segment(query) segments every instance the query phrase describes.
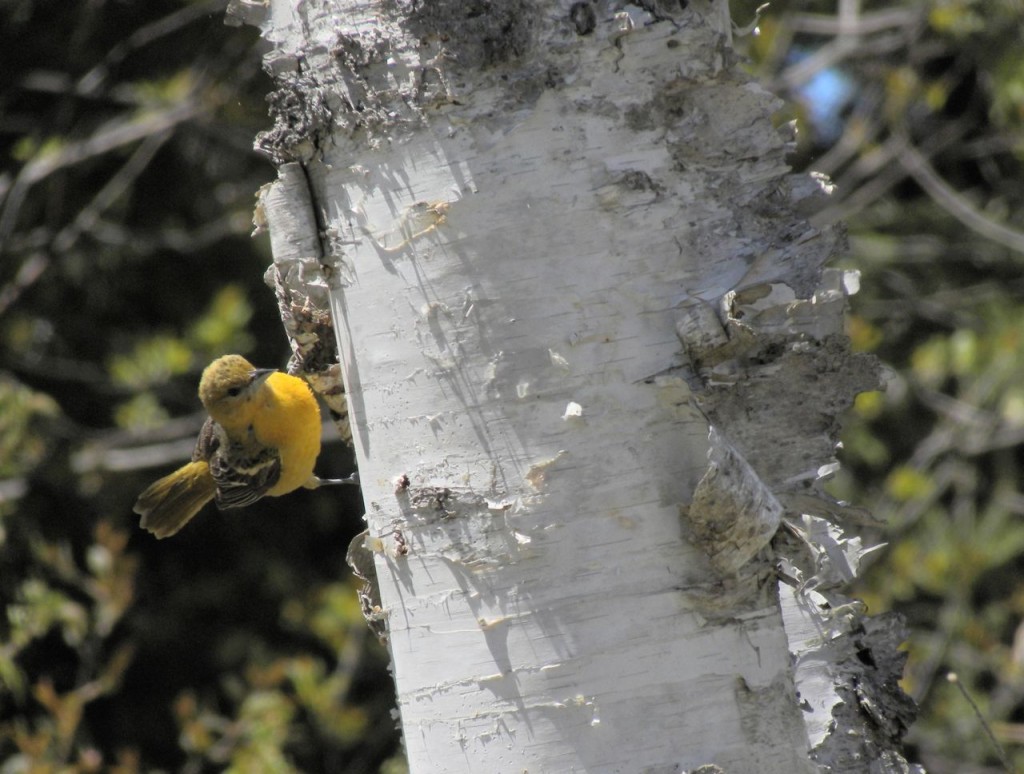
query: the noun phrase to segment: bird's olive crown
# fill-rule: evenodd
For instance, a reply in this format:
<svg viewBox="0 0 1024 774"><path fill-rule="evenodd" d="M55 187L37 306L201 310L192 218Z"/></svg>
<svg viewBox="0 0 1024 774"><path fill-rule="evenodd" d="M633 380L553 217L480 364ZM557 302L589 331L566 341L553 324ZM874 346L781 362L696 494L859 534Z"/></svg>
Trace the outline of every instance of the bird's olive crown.
<svg viewBox="0 0 1024 774"><path fill-rule="evenodd" d="M226 355L212 362L205 370L200 381L199 396L205 408L213 414L213 407L230 404L247 397L248 387L253 384L258 375L255 368L250 362L240 355Z"/></svg>

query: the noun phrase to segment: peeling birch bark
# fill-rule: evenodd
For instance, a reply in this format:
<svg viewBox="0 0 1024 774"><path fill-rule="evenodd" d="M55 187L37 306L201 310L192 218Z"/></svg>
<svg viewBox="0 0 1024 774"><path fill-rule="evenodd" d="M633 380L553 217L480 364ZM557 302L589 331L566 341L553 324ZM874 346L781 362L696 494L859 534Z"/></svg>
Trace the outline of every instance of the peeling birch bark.
<svg viewBox="0 0 1024 774"><path fill-rule="evenodd" d="M771 542L780 525L783 508L771 491L758 477L754 470L712 426L708 469L697 485L690 504L680 507L692 531L688 537L708 554L712 564L720 573L735 574Z"/></svg>
<svg viewBox="0 0 1024 774"><path fill-rule="evenodd" d="M265 60L278 85L270 100L275 123L257 144L279 164L280 178L262 196L280 294L329 306L344 378L370 533L352 559L366 578L373 553L380 600L367 591L363 605L386 623L405 742L412 772L589 771L903 771L898 742L909 718L897 699L894 625L880 626L842 596L830 550L854 568L865 551L826 526L844 508L820 494L820 482L833 463L838 415L859 391L876 387L875 364L848 351L841 320L852 276L820 270L844 245L840 230L815 230L798 215L818 189L788 173L783 142L768 120L778 102L736 70L725 2L402 2L271 1L264 17L253 0L235 0L234 8L275 46Z"/></svg>
<svg viewBox="0 0 1024 774"><path fill-rule="evenodd" d="M330 266L324 263L324 252L319 240L320 229L305 172L299 163L288 163L279 167L279 180L260 189L254 222L257 232L269 231L274 262L265 275L265 281L274 290L283 324L293 352L287 372L303 375L329 408L332 419L342 440L351 441L347 406L325 279L330 273Z"/></svg>

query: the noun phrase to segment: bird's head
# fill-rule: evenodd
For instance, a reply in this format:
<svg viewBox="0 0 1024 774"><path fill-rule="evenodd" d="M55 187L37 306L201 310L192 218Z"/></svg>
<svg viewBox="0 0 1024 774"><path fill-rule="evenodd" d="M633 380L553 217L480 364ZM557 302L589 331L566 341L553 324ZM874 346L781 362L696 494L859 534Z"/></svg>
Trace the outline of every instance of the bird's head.
<svg viewBox="0 0 1024 774"><path fill-rule="evenodd" d="M248 414L248 407L254 405L253 400L266 380L276 369L257 369L247 360L241 356L232 354L223 356L212 362L204 371L199 384L199 396L205 408L213 419L223 425L236 424L234 420L239 419Z"/></svg>

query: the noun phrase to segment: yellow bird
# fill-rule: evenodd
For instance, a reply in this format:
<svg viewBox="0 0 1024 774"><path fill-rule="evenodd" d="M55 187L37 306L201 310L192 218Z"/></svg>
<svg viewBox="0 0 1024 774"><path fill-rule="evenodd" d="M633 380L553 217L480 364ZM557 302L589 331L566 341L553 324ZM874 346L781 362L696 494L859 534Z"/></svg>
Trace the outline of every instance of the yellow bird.
<svg viewBox="0 0 1024 774"><path fill-rule="evenodd" d="M245 507L265 496L280 496L302 487L313 488L327 484L358 484L357 475L344 479L319 479L312 470L320 451L321 421L317 403L305 380L271 369L258 369L239 355L225 355L206 367L199 383L199 396L209 415L200 432L190 463L151 485L138 497L133 510L142 517L139 525L161 539L176 534L212 499L220 509Z"/></svg>

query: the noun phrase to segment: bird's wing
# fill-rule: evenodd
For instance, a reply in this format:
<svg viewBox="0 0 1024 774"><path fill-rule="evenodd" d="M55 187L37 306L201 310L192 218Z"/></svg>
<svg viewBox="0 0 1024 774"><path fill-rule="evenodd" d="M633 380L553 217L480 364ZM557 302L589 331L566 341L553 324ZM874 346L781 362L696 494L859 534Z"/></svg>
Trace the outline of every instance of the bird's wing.
<svg viewBox="0 0 1024 774"><path fill-rule="evenodd" d="M192 455L192 462L205 461L209 462L221 444L221 439L224 435L222 428L210 417L207 417L199 433Z"/></svg>
<svg viewBox="0 0 1024 774"><path fill-rule="evenodd" d="M280 478L281 469L280 458L276 448L259 445L252 438L239 442L228 438L223 429L211 419L207 419L201 431L192 459L206 459L217 486L215 500L217 507L222 510L248 506L260 499Z"/></svg>
<svg viewBox="0 0 1024 774"><path fill-rule="evenodd" d="M264 447L259 453L226 454L222 452L214 455L210 463L210 470L217 484L215 499L217 507L223 510L247 506L260 499L279 480L281 471L280 459L275 448ZM229 445L228 451L242 448Z"/></svg>

